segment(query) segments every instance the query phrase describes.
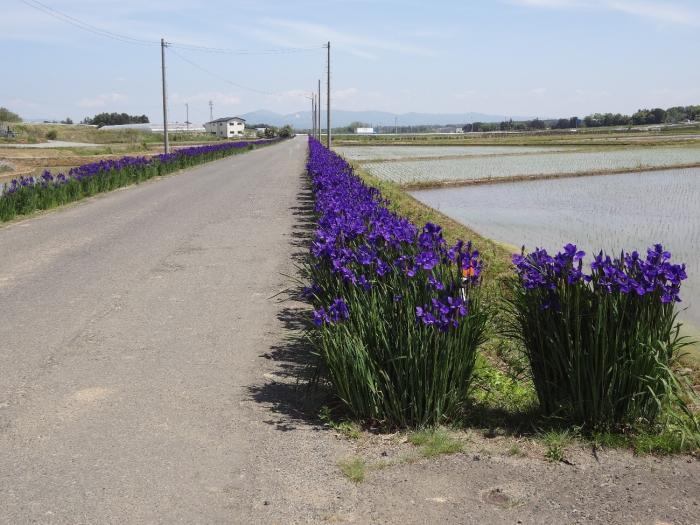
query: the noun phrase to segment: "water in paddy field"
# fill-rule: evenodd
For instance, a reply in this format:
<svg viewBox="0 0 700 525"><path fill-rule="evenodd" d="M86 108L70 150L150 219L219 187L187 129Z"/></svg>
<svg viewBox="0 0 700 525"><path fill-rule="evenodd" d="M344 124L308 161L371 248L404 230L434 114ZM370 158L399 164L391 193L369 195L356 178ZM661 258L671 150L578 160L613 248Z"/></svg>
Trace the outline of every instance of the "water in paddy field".
<svg viewBox="0 0 700 525"><path fill-rule="evenodd" d="M512 151L506 154L500 147L481 147L492 153L458 157L449 153L454 147L433 147L428 149L435 150L431 156L404 152L404 156L395 158L391 162L367 163L363 167L376 177L404 184L409 183L494 179L509 177L584 173L617 170L622 171L644 168L663 168L675 165L691 165L700 163L700 147L638 147L621 149L591 150L551 150L541 151L531 148L518 148L525 151ZM374 159L381 158L381 152L376 152ZM403 149L419 149L409 147ZM352 159L352 151L348 155Z"/></svg>
<svg viewBox="0 0 700 525"><path fill-rule="evenodd" d="M575 150L576 148L555 146L545 146L541 147L533 146L341 146L333 149L348 160L361 161L369 161L381 159L386 160L406 160L414 158L429 157L478 156L489 155L502 155L538 153Z"/></svg>
<svg viewBox="0 0 700 525"><path fill-rule="evenodd" d="M619 254L620 250L645 252L646 248L660 242L673 254L672 262L687 264L688 279L682 285L680 308L688 308L681 316L695 328L700 328L700 167L639 173L542 180L435 189L410 192L417 199L462 223L484 236L513 246L516 252L524 244L528 251L540 246L553 253L569 242L575 243L589 255L602 249L611 255Z"/></svg>

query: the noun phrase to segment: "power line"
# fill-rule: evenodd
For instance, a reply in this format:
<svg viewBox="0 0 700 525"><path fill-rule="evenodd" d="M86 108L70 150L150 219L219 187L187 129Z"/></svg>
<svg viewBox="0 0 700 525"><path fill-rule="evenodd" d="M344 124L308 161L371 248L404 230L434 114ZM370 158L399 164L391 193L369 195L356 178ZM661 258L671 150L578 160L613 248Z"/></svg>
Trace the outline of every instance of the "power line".
<svg viewBox="0 0 700 525"><path fill-rule="evenodd" d="M75 27L96 35L131 44L151 46L160 45L160 41L141 39L113 32L93 25L56 9L38 0L18 0L24 4ZM320 45L304 47L288 47L253 50L211 47L207 46L172 42L168 42L168 47L174 47L202 52L237 55L276 55L306 52L324 48Z"/></svg>
<svg viewBox="0 0 700 525"><path fill-rule="evenodd" d="M36 0L19 0L24 4L85 31L101 36L127 43L141 45L160 45L155 41L140 39L116 33L97 27L66 14Z"/></svg>
<svg viewBox="0 0 700 525"><path fill-rule="evenodd" d="M223 54L242 55L278 55L298 53L322 49L326 46L318 45L303 47L293 47L277 48L257 50L234 49L228 48L218 48L205 46L175 43L170 43L170 46L188 50L215 53Z"/></svg>
<svg viewBox="0 0 700 525"><path fill-rule="evenodd" d="M171 48L171 53L192 66L209 75L233 86L253 92L265 95L271 95L273 96L279 94L246 86L232 81L200 65L179 53ZM171 47L168 42L168 47Z"/></svg>

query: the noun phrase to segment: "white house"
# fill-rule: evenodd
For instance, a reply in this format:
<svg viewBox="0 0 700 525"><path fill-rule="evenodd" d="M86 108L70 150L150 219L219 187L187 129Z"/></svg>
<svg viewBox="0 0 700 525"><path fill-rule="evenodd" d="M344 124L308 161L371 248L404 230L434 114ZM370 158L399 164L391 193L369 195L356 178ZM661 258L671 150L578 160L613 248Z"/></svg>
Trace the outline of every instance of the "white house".
<svg viewBox="0 0 700 525"><path fill-rule="evenodd" d="M359 127L355 129L355 133L358 134L373 134L374 132L374 128L372 127Z"/></svg>
<svg viewBox="0 0 700 525"><path fill-rule="evenodd" d="M229 138L236 136L241 136L244 134L245 126L245 119L237 117L227 117L223 118L220 118L204 124L205 131L208 133L215 134L220 137Z"/></svg>

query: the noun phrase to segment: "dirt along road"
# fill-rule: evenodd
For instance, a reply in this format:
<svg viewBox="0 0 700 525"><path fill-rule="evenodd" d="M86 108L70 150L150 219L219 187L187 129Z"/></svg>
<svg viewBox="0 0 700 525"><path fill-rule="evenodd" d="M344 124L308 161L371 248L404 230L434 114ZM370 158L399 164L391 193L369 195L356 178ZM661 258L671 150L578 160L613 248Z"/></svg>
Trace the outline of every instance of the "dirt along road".
<svg viewBox="0 0 700 525"><path fill-rule="evenodd" d="M307 139L303 137L212 163L167 178L113 192L56 211L0 227L0 359L0 523L294 523L336 521L363 523L699 523L697 464L690 459L633 458L627 453L578 454L571 465L547 463L542 457L514 457L494 450L485 438L474 435L464 453L435 460L401 461L410 446L390 436L345 440L316 420L317 406L295 382L306 351L290 337L297 330L300 305L277 294L295 286L295 258L306 249L310 199L303 175ZM342 476L337 461L354 455L389 460L357 486Z"/></svg>

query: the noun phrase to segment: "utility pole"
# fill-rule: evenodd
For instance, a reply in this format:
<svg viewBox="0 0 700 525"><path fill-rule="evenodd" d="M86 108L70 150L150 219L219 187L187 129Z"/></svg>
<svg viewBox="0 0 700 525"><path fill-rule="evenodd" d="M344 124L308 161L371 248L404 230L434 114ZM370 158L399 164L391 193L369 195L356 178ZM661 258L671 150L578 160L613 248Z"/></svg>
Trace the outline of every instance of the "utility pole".
<svg viewBox="0 0 700 525"><path fill-rule="evenodd" d="M161 48L162 70L162 88L163 110L163 122L164 144L164 153L167 154L169 153L169 146L167 122L167 104L166 83L165 60L165 49L167 45L164 39L161 37Z"/></svg>
<svg viewBox="0 0 700 525"><path fill-rule="evenodd" d="M305 98L308 98L311 102L312 109L311 110L311 118L314 119L314 96L312 92L311 96L305 96Z"/></svg>
<svg viewBox="0 0 700 525"><path fill-rule="evenodd" d="M210 112L210 122L213 121L213 101L210 100L209 102Z"/></svg>
<svg viewBox="0 0 700 525"><path fill-rule="evenodd" d="M320 142L321 138L321 101L321 81L322 80L318 79L318 86L317 109L317 129L318 137L317 137Z"/></svg>
<svg viewBox="0 0 700 525"><path fill-rule="evenodd" d="M189 104L187 103L185 103L186 109L186 130L189 131Z"/></svg>
<svg viewBox="0 0 700 525"><path fill-rule="evenodd" d="M312 94L313 99L312 126L312 135L315 139L316 135L316 132L318 104L317 98L316 97L316 93Z"/></svg>
<svg viewBox="0 0 700 525"><path fill-rule="evenodd" d="M328 41L327 46L327 148L330 149L331 147L331 99L330 95L331 91L330 74L331 70L330 61L330 41Z"/></svg>
<svg viewBox="0 0 700 525"><path fill-rule="evenodd" d="M395 127L394 134L396 135L398 133L397 128L397 118L395 115Z"/></svg>

